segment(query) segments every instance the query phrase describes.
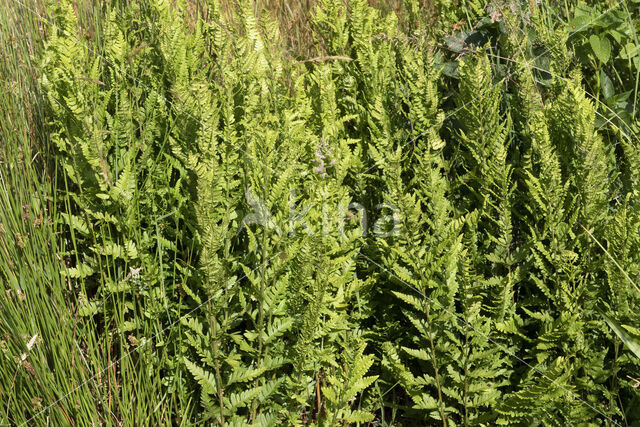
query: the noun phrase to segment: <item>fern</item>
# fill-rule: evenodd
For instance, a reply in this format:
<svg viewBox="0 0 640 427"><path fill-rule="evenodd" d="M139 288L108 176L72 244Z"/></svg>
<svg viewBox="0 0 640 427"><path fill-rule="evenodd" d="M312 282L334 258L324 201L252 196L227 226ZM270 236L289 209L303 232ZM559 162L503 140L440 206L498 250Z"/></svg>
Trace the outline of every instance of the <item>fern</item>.
<svg viewBox="0 0 640 427"><path fill-rule="evenodd" d="M67 0L47 6L53 20L39 62L40 84L46 97L48 128L60 177L52 203L63 229L61 259L83 342L104 345L105 360L125 360L112 373L121 384L137 368L156 375L175 406L162 406L168 420L226 425L312 425L409 423L453 425L555 424L623 421L638 397L621 376L637 372L638 362L627 355L598 312L603 309L632 329L637 307L638 245L638 152L627 131L596 128L597 107L585 92L586 76L576 69L565 26L552 28L554 6L509 1L434 2L428 10L415 0L397 7L406 14L375 8L364 0L318 1L309 19L319 56L294 61L285 49L281 24L260 4L244 0L233 3L154 0L141 5L118 2L105 6L96 22L96 46L78 43L84 20Z"/></svg>

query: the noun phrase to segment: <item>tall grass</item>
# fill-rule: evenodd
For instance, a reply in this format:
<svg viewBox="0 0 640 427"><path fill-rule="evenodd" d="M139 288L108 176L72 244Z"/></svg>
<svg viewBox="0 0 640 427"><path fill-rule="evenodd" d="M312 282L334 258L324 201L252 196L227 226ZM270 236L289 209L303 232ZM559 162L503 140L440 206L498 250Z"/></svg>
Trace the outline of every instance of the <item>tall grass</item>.
<svg viewBox="0 0 640 427"><path fill-rule="evenodd" d="M43 27L31 14L3 0L0 18L2 57L0 64L2 117L0 124L0 266L2 301L0 308L1 382L13 387L0 389L0 421L5 424L22 424L46 406L55 405L46 413L49 420L68 424L79 409L99 414L99 402L83 391L73 394L73 389L90 375L86 351L81 350L76 319L67 302L69 290L61 273L64 266L56 255L62 247L57 233L55 204L53 198L50 170L47 165L46 134L42 125L42 109L31 58L36 52ZM69 399L56 403L59 397L68 394Z"/></svg>
<svg viewBox="0 0 640 427"><path fill-rule="evenodd" d="M0 121L0 385L0 425L48 425L131 424L135 421L151 425L172 425L176 422L167 414L186 414L190 405L179 406L188 397L178 391L168 394L158 372L149 372L143 351L135 351L133 334L119 336L101 326L115 321L116 328L124 322L123 312L111 314L112 319L102 319L100 323L79 315L77 293L64 273L69 260L65 256L73 245L72 237L62 233L59 208L70 205L55 192L61 183L49 147L42 96L38 89L35 67L32 61L41 47L46 25L37 15L44 13L40 2L29 5L29 10L10 0L1 0L0 5L0 103L2 110ZM87 28L87 41L97 43L100 37L92 31L94 19L99 19L99 11L87 2L79 4L83 23ZM153 336L155 325L147 324L135 332L140 336Z"/></svg>

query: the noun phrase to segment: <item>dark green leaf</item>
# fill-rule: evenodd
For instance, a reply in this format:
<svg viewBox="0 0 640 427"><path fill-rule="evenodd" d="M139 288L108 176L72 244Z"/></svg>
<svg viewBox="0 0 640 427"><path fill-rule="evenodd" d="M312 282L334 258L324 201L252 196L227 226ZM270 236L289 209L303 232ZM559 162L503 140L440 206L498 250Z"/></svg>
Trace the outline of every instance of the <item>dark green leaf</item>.
<svg viewBox="0 0 640 427"><path fill-rule="evenodd" d="M605 70L601 70L600 75L600 83L602 91L602 93L605 99L612 97L614 94L614 89L612 81L604 71Z"/></svg>
<svg viewBox="0 0 640 427"><path fill-rule="evenodd" d="M610 58L611 52L611 45L606 35L601 37L594 34L590 36L589 41L592 49L594 53L600 62L604 64L608 62Z"/></svg>

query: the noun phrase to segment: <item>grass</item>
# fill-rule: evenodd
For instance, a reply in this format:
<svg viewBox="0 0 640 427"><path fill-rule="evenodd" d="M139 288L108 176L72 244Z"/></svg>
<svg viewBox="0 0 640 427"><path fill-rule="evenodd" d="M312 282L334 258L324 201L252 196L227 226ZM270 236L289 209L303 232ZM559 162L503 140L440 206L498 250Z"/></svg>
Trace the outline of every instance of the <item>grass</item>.
<svg viewBox="0 0 640 427"><path fill-rule="evenodd" d="M64 252L57 225L59 214L52 189L57 184L50 178L56 174L48 162L46 134L42 125L42 104L31 59L40 46L36 43L43 30L42 23L21 8L15 8L3 1L0 19L4 60L0 64L4 118L0 125L0 177L2 188L0 195L0 276L0 286L3 297L0 313L1 382L13 386L0 391L0 423L16 425L26 423L32 415L52 405L45 415L52 423L73 423L74 413L102 413L101 399L76 387L91 376L100 359L95 345L81 336L83 329L68 304L70 290L63 276L64 264L57 254ZM59 401L63 395L69 398Z"/></svg>
<svg viewBox="0 0 640 427"><path fill-rule="evenodd" d="M0 5L0 90L3 118L0 122L0 296L0 383L13 386L0 389L0 425L42 424L65 425L87 425L96 422L111 424L131 424L144 420L147 425L168 425L174 422L167 413L185 414L190 408L187 396L178 390L169 394L157 372L149 372L145 351L136 351L135 337L132 333L115 336L96 322L79 314L79 301L75 300L76 291L65 276L67 261L61 254L68 253L71 243L62 232L59 207L68 205L54 190L59 184L54 177L58 176L50 155L41 94L38 90L37 77L32 59L40 47L45 25L36 15L8 0L1 0ZM153 336L157 326L149 322L134 332L140 336ZM101 324L124 323L124 312L115 312L112 319L102 318ZM85 13L86 23L91 21L92 13Z"/></svg>

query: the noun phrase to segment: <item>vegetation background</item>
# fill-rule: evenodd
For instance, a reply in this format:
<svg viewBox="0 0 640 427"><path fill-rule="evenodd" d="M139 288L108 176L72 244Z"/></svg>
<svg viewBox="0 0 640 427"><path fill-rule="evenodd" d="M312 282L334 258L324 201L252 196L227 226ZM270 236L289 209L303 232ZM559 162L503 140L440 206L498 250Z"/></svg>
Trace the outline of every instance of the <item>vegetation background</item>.
<svg viewBox="0 0 640 427"><path fill-rule="evenodd" d="M640 153L639 149L640 3L636 0L563 1L509 0L303 0L299 1L161 0L92 2L87 0L0 0L0 425L640 425L640 325L638 315L640 268Z"/></svg>

